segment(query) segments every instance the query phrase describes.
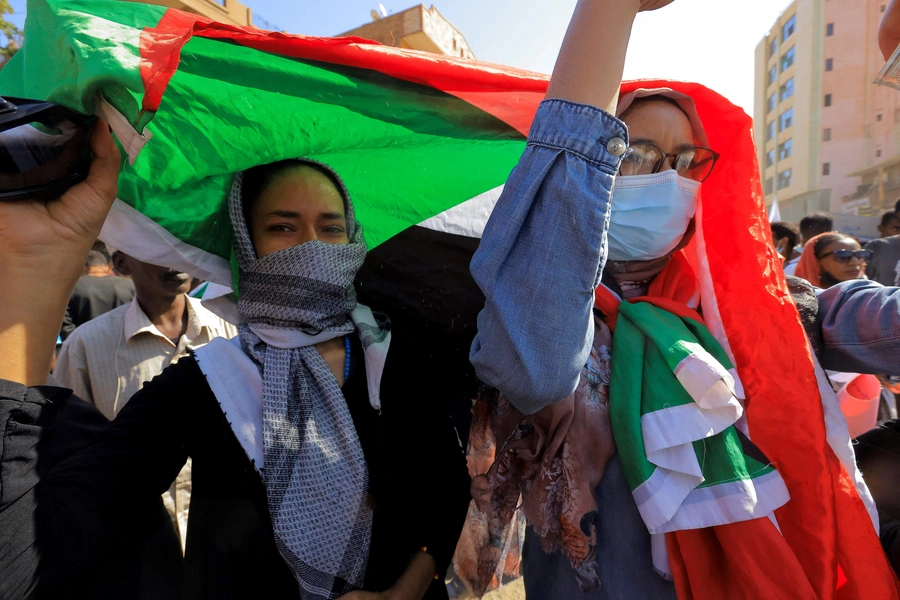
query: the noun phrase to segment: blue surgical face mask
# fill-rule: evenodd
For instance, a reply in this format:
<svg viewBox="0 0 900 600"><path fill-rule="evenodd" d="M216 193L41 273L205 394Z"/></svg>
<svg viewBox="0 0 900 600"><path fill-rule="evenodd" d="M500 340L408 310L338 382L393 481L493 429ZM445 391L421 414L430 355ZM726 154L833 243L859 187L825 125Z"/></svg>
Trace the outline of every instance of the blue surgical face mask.
<svg viewBox="0 0 900 600"><path fill-rule="evenodd" d="M608 234L609 259L615 261L639 261L655 259L667 255L675 249L682 239L695 212L700 183L678 175L675 170L667 170L656 174L616 177L612 193L610 223Z"/></svg>

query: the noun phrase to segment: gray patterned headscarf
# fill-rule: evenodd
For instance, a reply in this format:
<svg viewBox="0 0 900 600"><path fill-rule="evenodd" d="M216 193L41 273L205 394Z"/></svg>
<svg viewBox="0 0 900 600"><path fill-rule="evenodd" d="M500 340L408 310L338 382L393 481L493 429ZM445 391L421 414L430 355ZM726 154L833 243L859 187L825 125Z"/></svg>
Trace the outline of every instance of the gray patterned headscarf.
<svg viewBox="0 0 900 600"><path fill-rule="evenodd" d="M298 160L330 176L344 198L349 244L331 244L313 241L257 258L245 219L242 173L235 177L228 203L235 236L235 251L240 269L238 309L245 322L240 325L241 347L258 364L263 382L263 422L264 464L262 469L277 548L296 576L303 599L332 599L362 587L370 544L372 512L367 503L368 469L352 419L338 382L313 344L359 331L366 354L367 375L377 361L378 385L390 337L386 323L378 323L367 308L357 305L353 281L366 256L366 246L344 183L329 167L312 161Z"/></svg>

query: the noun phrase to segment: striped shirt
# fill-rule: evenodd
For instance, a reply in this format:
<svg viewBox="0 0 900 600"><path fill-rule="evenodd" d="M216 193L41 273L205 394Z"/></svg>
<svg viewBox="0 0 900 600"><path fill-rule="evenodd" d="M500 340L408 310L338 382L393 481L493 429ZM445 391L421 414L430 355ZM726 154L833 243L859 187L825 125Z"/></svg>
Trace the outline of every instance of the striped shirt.
<svg viewBox="0 0 900 600"><path fill-rule="evenodd" d="M175 343L160 332L152 323L135 299L76 328L61 347L53 375L60 385L72 389L76 395L93 404L109 419L113 419L127 402L143 385L190 351L207 343L215 337L231 338L237 335L236 328L201 306L199 300L187 297L187 331ZM186 538L191 486L190 475L190 459L163 499L184 548Z"/></svg>

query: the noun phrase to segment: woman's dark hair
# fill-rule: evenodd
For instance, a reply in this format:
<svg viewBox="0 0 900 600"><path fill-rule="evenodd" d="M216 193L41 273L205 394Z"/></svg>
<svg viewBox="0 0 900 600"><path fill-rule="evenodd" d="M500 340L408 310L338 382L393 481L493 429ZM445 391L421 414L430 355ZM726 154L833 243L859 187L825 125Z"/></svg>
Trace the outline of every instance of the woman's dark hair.
<svg viewBox="0 0 900 600"><path fill-rule="evenodd" d="M788 249L791 250L797 246L799 239L799 231L786 222L779 221L777 222L771 223L771 228L774 239L788 238Z"/></svg>
<svg viewBox="0 0 900 600"><path fill-rule="evenodd" d="M891 220L896 220L900 221L900 212L896 211L890 211L883 214L881 218L881 224L880 222L881 227L887 227Z"/></svg>
<svg viewBox="0 0 900 600"><path fill-rule="evenodd" d="M249 223L249 210L259 198L265 189L279 177L293 169L308 167L324 175L330 180L341 195L346 209L347 209L347 199L344 184L336 177L334 173L318 164L297 159L286 159L279 161L253 167L243 172L242 197L245 221Z"/></svg>
<svg viewBox="0 0 900 600"><path fill-rule="evenodd" d="M814 245L813 249L816 259L821 259L826 247L835 242L842 241L848 239L856 241L852 236L840 233L829 233L819 238Z"/></svg>

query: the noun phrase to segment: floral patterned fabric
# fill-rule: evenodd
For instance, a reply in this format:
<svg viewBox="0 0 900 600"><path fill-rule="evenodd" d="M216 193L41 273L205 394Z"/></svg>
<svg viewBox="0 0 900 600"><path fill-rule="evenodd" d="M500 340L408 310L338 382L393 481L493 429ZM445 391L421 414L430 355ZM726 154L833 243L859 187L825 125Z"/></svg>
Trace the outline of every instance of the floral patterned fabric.
<svg viewBox="0 0 900 600"><path fill-rule="evenodd" d="M473 505L464 535L469 540L465 545L474 556L466 556L462 544L457 552L457 564L478 565L458 573L478 595L490 584L510 535L510 526L519 508L539 535L546 552L562 550L572 563L582 586L596 585L596 533L588 516L598 509L594 493L615 450L608 407L612 334L602 319L595 318L594 344L577 388L571 396L532 415L523 415L495 390L489 390L482 395L473 426L470 460L475 472L472 485ZM496 440L504 440L498 450Z"/></svg>

